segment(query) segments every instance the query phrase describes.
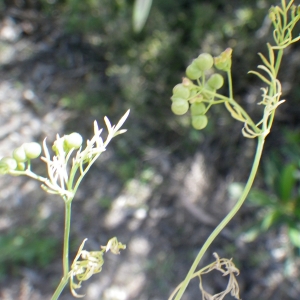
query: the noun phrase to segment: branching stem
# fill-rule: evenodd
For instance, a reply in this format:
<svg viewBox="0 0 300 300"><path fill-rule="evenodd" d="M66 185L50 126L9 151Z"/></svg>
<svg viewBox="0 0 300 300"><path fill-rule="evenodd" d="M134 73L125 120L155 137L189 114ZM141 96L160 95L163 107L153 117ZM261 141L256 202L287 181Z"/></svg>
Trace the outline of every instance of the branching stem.
<svg viewBox="0 0 300 300"><path fill-rule="evenodd" d="M194 276L194 274L199 263L205 253L214 240L225 227L229 223L239 210L243 204L251 188L255 178L258 168L262 153L265 139L261 136L258 136L258 142L256 152L253 164L249 177L244 190L240 198L229 213L215 229L208 238L202 247L197 256L186 277L182 284L180 289L176 295L175 300L179 300L182 296L186 289L190 281ZM173 298L168 298L170 300Z"/></svg>

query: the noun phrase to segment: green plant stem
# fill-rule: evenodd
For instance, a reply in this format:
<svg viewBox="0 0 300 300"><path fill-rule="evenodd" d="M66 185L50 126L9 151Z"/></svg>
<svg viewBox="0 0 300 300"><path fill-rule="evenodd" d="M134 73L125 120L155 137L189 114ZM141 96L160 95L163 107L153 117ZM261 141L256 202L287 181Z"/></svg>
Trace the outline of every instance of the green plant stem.
<svg viewBox="0 0 300 300"><path fill-rule="evenodd" d="M233 99L233 90L232 81L231 70L228 70L227 73L228 82L229 96L230 99Z"/></svg>
<svg viewBox="0 0 300 300"><path fill-rule="evenodd" d="M227 99L228 103L234 107L238 108L238 111L241 112L242 115L250 126L253 128L254 132L258 133L258 130L255 124L252 119L247 113L234 99L233 92L233 88L232 79L231 70L228 70L227 73L228 82L229 96Z"/></svg>
<svg viewBox="0 0 300 300"><path fill-rule="evenodd" d="M283 49L279 49L278 52L275 67L275 72L274 77L277 77L281 63L283 55ZM267 132L268 129L269 131L272 126L274 119L276 110L274 110L269 117L268 124L267 123L267 128L263 128L263 131ZM274 92L272 87L270 87L269 95L270 95Z"/></svg>
<svg viewBox="0 0 300 300"><path fill-rule="evenodd" d="M283 49L279 49L278 51L276 63L275 67L276 77L277 75L281 64L283 53Z"/></svg>
<svg viewBox="0 0 300 300"><path fill-rule="evenodd" d="M63 276L60 282L51 299L52 300L57 300L63 290L67 284L69 279L69 239L70 233L71 213L71 207L72 199L64 199L65 201L65 217L64 236L63 257Z"/></svg>
<svg viewBox="0 0 300 300"><path fill-rule="evenodd" d="M240 198L228 214L215 229L208 238L202 247L197 256L187 275L185 279L182 283L182 285L180 289L176 295L175 300L179 300L182 296L186 289L200 261L208 248L219 234L237 213L243 204L250 190L255 178L257 172L261 157L263 149L265 139L262 135L258 137L258 142L254 160L250 174L247 182L242 194Z"/></svg>

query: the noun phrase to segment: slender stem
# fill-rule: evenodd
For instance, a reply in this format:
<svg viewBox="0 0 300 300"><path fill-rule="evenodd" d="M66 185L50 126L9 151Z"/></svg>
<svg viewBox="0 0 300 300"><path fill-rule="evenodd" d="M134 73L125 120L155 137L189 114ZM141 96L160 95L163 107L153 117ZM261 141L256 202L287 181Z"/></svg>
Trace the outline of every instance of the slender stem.
<svg viewBox="0 0 300 300"><path fill-rule="evenodd" d="M73 193L75 194L79 186L79 185L86 174L93 164L97 159L100 155L102 153L97 154L93 159L92 159L84 170L84 171L79 177L77 180L75 186L74 184Z"/></svg>
<svg viewBox="0 0 300 300"><path fill-rule="evenodd" d="M64 237L63 257L63 268L64 276L67 276L69 272L69 239L70 231L71 211L71 207L72 199L67 199L67 201L65 201L65 218Z"/></svg>
<svg viewBox="0 0 300 300"><path fill-rule="evenodd" d="M229 98L232 99L233 99L233 90L232 81L231 70L228 70L227 73L228 82L229 94Z"/></svg>
<svg viewBox="0 0 300 300"><path fill-rule="evenodd" d="M240 198L228 214L222 221L214 230L208 238L202 247L198 254L185 279L182 283L182 285L175 298L175 300L179 300L182 296L186 289L188 285L190 280L191 280L196 269L205 252L219 234L230 221L237 213L244 202L250 190L255 178L258 168L263 149L264 143L264 137L258 136L258 142L256 152L253 164L248 180L242 194Z"/></svg>
<svg viewBox="0 0 300 300"><path fill-rule="evenodd" d="M206 93L215 97L215 98L222 99L219 101L215 101L213 102L204 100L203 102L207 102L212 104L210 105L215 105L215 104L228 102L229 103L233 106L237 108L237 109L247 121L249 125L251 125L254 131L257 133L259 132L255 124L251 118L243 108L233 99L232 84L232 80L230 76L231 76L229 71L228 73L229 93L230 96L229 97L221 95L221 94L211 92L207 90Z"/></svg>
<svg viewBox="0 0 300 300"><path fill-rule="evenodd" d="M283 49L278 50L278 52L275 67L275 73L274 77L276 77L278 74L282 59L283 55ZM269 117L268 123L266 128L263 128L264 132L267 128L270 129L271 128L274 120L276 110L273 110L272 114ZM270 96L273 92L274 93L272 86L270 88L269 94Z"/></svg>
<svg viewBox="0 0 300 300"><path fill-rule="evenodd" d="M51 299L52 300L54 300L59 299L58 298L68 282L69 278L68 273L69 275L69 239L70 233L71 213L71 207L72 199L64 199L65 201L65 217L64 236L63 257L63 276L60 282Z"/></svg>
<svg viewBox="0 0 300 300"><path fill-rule="evenodd" d="M51 298L51 300L57 300L60 295L67 284L68 283L68 279L70 278L66 277L68 278L63 277L60 282L60 283L57 288L55 292Z"/></svg>
<svg viewBox="0 0 300 300"><path fill-rule="evenodd" d="M277 76L279 69L279 68L281 64L283 53L283 49L279 49L277 56L277 58L275 68L276 76Z"/></svg>
<svg viewBox="0 0 300 300"><path fill-rule="evenodd" d="M258 130L255 124L252 119L242 107L234 100L233 89L232 79L231 70L228 70L227 72L228 84L229 94L228 101L232 106L237 108L239 112L240 112L247 122L253 129L257 134L258 132Z"/></svg>

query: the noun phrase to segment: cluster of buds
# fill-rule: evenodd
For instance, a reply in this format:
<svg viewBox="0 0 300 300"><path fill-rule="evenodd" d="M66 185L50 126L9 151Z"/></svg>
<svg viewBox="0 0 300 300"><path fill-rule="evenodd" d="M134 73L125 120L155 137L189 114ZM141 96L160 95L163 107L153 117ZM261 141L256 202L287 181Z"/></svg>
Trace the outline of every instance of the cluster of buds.
<svg viewBox="0 0 300 300"><path fill-rule="evenodd" d="M0 174L5 174L9 173L13 171L24 171L26 167L26 163L29 164L31 159L34 159L40 156L41 152L41 145L35 142L30 142L32 143L25 143L18 147L13 151L12 157L3 157L0 161Z"/></svg>
<svg viewBox="0 0 300 300"><path fill-rule="evenodd" d="M214 58L208 53L202 53L187 67L186 72L187 77L183 78L182 83L176 85L173 89L173 94L171 98L172 102L171 109L175 115L184 115L190 108L191 112L191 121L192 125L195 129L200 130L206 127L208 123L208 119L206 114L211 105L212 105L215 98L216 91L222 87L224 83L224 79L223 76L217 73L212 74L207 80L206 76L206 72L214 67L223 71L229 71L231 66L231 55L232 49L228 48L219 56ZM197 80L197 85L192 81Z"/></svg>

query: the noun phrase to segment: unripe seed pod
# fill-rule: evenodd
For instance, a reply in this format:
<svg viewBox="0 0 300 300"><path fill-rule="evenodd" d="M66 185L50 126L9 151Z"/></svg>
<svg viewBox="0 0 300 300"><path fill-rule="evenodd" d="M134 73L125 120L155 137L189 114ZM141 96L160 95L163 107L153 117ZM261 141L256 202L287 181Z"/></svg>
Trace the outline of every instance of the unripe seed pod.
<svg viewBox="0 0 300 300"><path fill-rule="evenodd" d="M173 89L173 95L176 97L187 99L188 98L190 94L190 90L181 83L182 84L177 84Z"/></svg>
<svg viewBox="0 0 300 300"><path fill-rule="evenodd" d="M202 71L199 69L194 60L187 68L186 70L186 74L190 79L194 80L198 79L202 75Z"/></svg>
<svg viewBox="0 0 300 300"><path fill-rule="evenodd" d="M69 150L73 148L76 149L80 148L82 144L83 140L81 135L79 133L75 132L72 133L68 135L65 135L64 146L68 148Z"/></svg>
<svg viewBox="0 0 300 300"><path fill-rule="evenodd" d="M39 144L35 142L30 142L32 143L27 143L23 144L24 150L26 155L28 159L34 159L38 157L41 153L41 148L40 144Z"/></svg>
<svg viewBox="0 0 300 300"><path fill-rule="evenodd" d="M214 60L212 56L208 53L203 53L199 55L198 58L196 58L194 62L195 62L197 66L201 71L205 71L211 69L214 63Z"/></svg>
<svg viewBox="0 0 300 300"><path fill-rule="evenodd" d="M5 173L11 170L15 170L17 167L17 161L13 158L9 157L5 157L0 160L0 167L2 170L6 170L7 171L3 173Z"/></svg>
<svg viewBox="0 0 300 300"><path fill-rule="evenodd" d="M175 101L173 101L171 108L174 114L178 115L182 115L186 113L188 111L189 107L188 101L184 99L178 99Z"/></svg>
<svg viewBox="0 0 300 300"><path fill-rule="evenodd" d="M224 83L224 81L223 77L219 74L214 74L208 79L207 83L210 87L216 90L222 87Z"/></svg>
<svg viewBox="0 0 300 300"><path fill-rule="evenodd" d="M24 147L21 146L21 147L16 148L13 152L13 158L18 162L24 162L28 159L25 152Z"/></svg>
<svg viewBox="0 0 300 300"><path fill-rule="evenodd" d="M25 163L23 162L18 162L17 165L17 170L20 171L24 171L25 169Z"/></svg>
<svg viewBox="0 0 300 300"><path fill-rule="evenodd" d="M208 122L208 119L206 115L201 115L197 116L192 116L192 125L195 129L199 130L203 129L207 126Z"/></svg>
<svg viewBox="0 0 300 300"><path fill-rule="evenodd" d="M194 116L199 115L203 115L205 113L206 109L206 107L204 103L200 103L196 102L191 104L191 115Z"/></svg>

